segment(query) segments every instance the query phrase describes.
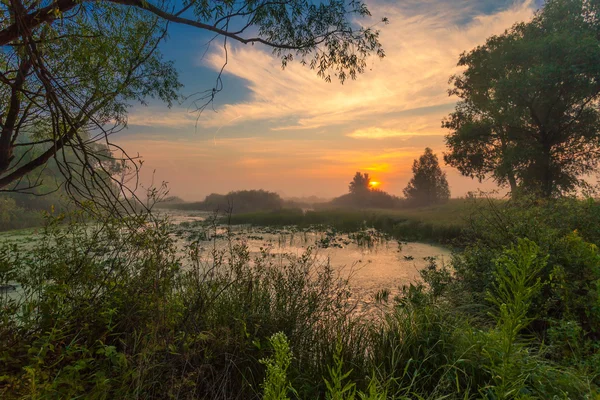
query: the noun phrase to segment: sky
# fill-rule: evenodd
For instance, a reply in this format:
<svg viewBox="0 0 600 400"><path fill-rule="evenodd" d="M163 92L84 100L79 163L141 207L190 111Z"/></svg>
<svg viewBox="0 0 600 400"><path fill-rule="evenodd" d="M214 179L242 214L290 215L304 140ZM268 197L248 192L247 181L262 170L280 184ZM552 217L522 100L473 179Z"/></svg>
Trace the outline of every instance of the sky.
<svg viewBox="0 0 600 400"><path fill-rule="evenodd" d="M194 29L180 26L171 26L169 39L161 47L165 58L173 60L183 83L182 95L189 98L170 108L160 102L151 102L147 107L135 106L130 110L128 129L114 141L132 154L139 154L144 161L140 179L145 186L167 182L171 193L187 200L201 200L210 193L226 193L232 190L259 189L274 191L285 197L314 195L329 198L346 193L351 179L357 171L366 172L387 192L400 195L410 178L412 162L429 146L437 153L448 180L453 197L463 196L470 191L495 189L491 181L481 183L462 176L454 169L443 163L445 129L440 126L443 118L453 111L457 99L447 95L449 77L461 71L456 65L461 53L484 43L489 36L503 32L517 22L529 20L540 4L532 0L378 0L367 2L373 18L360 21L371 26L387 16L389 24L381 26L381 41L387 57L369 59L367 70L354 81L326 83L314 71L295 63L282 70L280 61L265 46L228 43L228 56L223 78L223 89L217 96L213 109L207 109L201 115L194 111L193 100L196 93L212 88L225 59L222 45Z"/></svg>

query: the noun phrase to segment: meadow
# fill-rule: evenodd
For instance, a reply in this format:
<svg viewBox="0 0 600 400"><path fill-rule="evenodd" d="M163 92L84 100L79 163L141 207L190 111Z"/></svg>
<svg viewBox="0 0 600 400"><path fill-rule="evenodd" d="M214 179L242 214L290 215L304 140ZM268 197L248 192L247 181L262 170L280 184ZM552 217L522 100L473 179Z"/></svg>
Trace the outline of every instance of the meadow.
<svg viewBox="0 0 600 400"><path fill-rule="evenodd" d="M405 240L433 242L448 244L457 243L471 222L478 214L495 205L502 204L502 200L486 199L452 199L446 203L422 207L409 207L393 209L330 208L322 205L313 209L285 209L228 215L227 220L234 224L249 224L257 226L281 226L292 225L303 227L318 225L333 227L344 232L349 232L357 230L364 226L372 227L397 239Z"/></svg>

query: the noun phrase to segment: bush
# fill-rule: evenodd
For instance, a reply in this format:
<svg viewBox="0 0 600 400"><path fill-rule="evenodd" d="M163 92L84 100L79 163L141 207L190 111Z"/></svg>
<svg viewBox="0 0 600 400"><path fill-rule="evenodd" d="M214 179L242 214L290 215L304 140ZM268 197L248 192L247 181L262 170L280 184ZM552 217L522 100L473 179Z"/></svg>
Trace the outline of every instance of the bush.
<svg viewBox="0 0 600 400"><path fill-rule="evenodd" d="M386 192L379 190L371 189L364 191L360 191L356 193L349 193L335 198L328 203L329 208L330 207L373 208L388 209L398 208L402 207L405 203L403 200Z"/></svg>
<svg viewBox="0 0 600 400"><path fill-rule="evenodd" d="M330 343L343 329L341 321L346 321L346 301L348 293L344 281L338 280L328 264L319 264L309 252L299 257L288 257L283 265L278 264L265 251L252 260L245 246L237 245L229 252L214 252L208 260L200 259L197 247L188 247L185 257L178 253L166 224L137 217L128 220L107 222L97 226L53 220L36 238L36 250L22 253L13 247L0 252L0 281L19 285L19 296L0 296L0 395L4 398L71 398L81 396L88 398L255 398L264 376L264 367L257 361L269 354L267 339L277 332L285 333L295 354L290 374L300 380L319 382L333 353Z"/></svg>
<svg viewBox="0 0 600 400"><path fill-rule="evenodd" d="M43 225L43 220L42 211L27 210L19 206L13 198L9 197L0 197L0 231L6 231L16 229L21 229Z"/></svg>
<svg viewBox="0 0 600 400"><path fill-rule="evenodd" d="M550 202L512 202L502 206L489 208L475 219L467 232L472 242L462 253L455 256L452 265L455 273L451 283L446 286L445 296L453 305L471 313L474 317L485 319L490 307L483 301L495 283L495 260L503 253L505 248L516 245L521 238L532 240L539 246L540 253L547 255L547 264L538 274L544 284L533 300L528 315L535 318L530 327L535 334L545 339L551 350L546 356L563 362L564 349L559 338L559 332L565 332L565 326L571 326L570 331L582 341L576 348L586 350L578 354L583 358L596 357L597 349L590 344L600 338L600 255L596 244L600 240L597 227L589 222L600 218L600 207L593 201L564 199Z"/></svg>

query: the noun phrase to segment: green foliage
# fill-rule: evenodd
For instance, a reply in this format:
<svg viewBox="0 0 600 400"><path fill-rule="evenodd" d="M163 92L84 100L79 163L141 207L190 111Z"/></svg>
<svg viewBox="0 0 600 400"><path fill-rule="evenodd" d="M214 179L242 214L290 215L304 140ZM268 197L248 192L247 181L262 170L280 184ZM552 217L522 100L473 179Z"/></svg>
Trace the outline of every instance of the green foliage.
<svg viewBox="0 0 600 400"><path fill-rule="evenodd" d="M542 332L552 320L576 320L592 338L600 333L598 322L598 281L600 277L600 261L597 246L593 243L600 243L597 224L600 220L600 206L592 200L561 199L563 200L537 203L523 200L489 208L473 218L470 227L465 233L472 243L454 260L455 280L452 286L457 293L457 301L481 305L487 291L493 287L494 281L495 259L501 254L505 246L516 245L519 238L533 240L540 248L540 252L548 255L547 266L541 271L540 278L546 283L532 306L533 313L541 319L534 324Z"/></svg>
<svg viewBox="0 0 600 400"><path fill-rule="evenodd" d="M459 341L464 332L469 332L472 328L463 322L447 309L433 303L426 292L423 286L409 286L401 298L396 299L396 306L392 312L387 313L382 324L374 326L371 334L372 358L380 381L384 383L388 393L402 399L418 394L426 398L440 398L449 395L453 398L459 398L470 390L471 385L476 386L487 380L481 376L482 371L477 369L477 359L469 359L467 353L471 353L471 343L464 344Z"/></svg>
<svg viewBox="0 0 600 400"><path fill-rule="evenodd" d="M461 55L458 65L466 68L462 74L452 77L453 88L449 93L461 99L454 112L443 122L443 126L452 131L445 137L449 151L445 156L446 163L457 168L464 175L481 180L489 176L501 185L509 185L513 194L529 193L545 197L554 197L588 186L582 177L596 169L596 153L600 147L600 138L597 133L600 122L600 115L596 106L600 93L597 81L600 75L600 49L598 42L597 3L583 0L548 0L531 22L517 24L503 34L490 37L485 44Z"/></svg>
<svg viewBox="0 0 600 400"><path fill-rule="evenodd" d="M43 224L42 212L40 211L27 210L21 207L19 207L14 199L10 197L0 196L0 231L28 228L29 227L39 226Z"/></svg>
<svg viewBox="0 0 600 400"><path fill-rule="evenodd" d="M526 240L519 240L516 247L505 250L501 256L495 260L494 282L492 290L487 293L487 298L496 308L493 317L496 322L496 329L488 333L496 339L490 342L493 346L484 349L484 353L490 360L490 373L494 381L492 391L497 399L515 398L520 397L530 375L528 361L528 350L525 342L519 341L520 334L535 318L528 313L533 300L539 294L542 284L538 275L546 264L546 258L540 257L538 246L533 242Z"/></svg>
<svg viewBox="0 0 600 400"><path fill-rule="evenodd" d="M441 297L477 320L487 320L489 313L496 315L499 304L515 303L509 296L520 291L527 294L527 312L523 307L516 315L514 310L509 313L527 322L526 330L531 334L530 338L543 341L543 345L521 341L523 359L521 364L530 376L539 379L547 392L558 393L567 390L581 390L581 381L577 389L565 389L574 370L564 371L576 365L577 371L598 384L598 348L595 344L598 336L598 284L600 277L597 243L600 239L596 225L600 216L598 203L592 200L561 199L557 201L539 202L525 199L492 206L482 211L472 219L470 227L465 233L471 242L462 253L455 256L452 263L453 277L440 286ZM539 293L528 293L518 286L515 273L521 274L545 259L544 264L533 268L543 284L539 287L530 281L530 287ZM517 256L518 252L533 254L533 245L522 246L524 242L536 242L538 257L528 268L525 256ZM484 302L489 293L498 293L504 293L493 308ZM531 358L532 347L543 355L544 361ZM441 276L433 270L427 280L444 279L447 275ZM514 280L514 284L499 288L499 284L509 278ZM500 361L501 347L494 347L492 351ZM507 273L504 277L499 276L499 262ZM498 345L503 335L496 331ZM548 359L559 365L548 365ZM524 327L517 325L517 331Z"/></svg>
<svg viewBox="0 0 600 400"><path fill-rule="evenodd" d="M375 188L372 188L368 190L350 193L334 198L328 204L328 206L333 207L359 208L366 209L371 208L388 209L401 208L404 204L403 200L386 192Z"/></svg>
<svg viewBox="0 0 600 400"><path fill-rule="evenodd" d="M437 157L430 148L426 148L424 153L419 159L414 161L412 169L413 176L404 190L404 194L408 200L409 204L421 206L446 202L450 197L450 192L445 173L440 168Z"/></svg>
<svg viewBox="0 0 600 400"><path fill-rule="evenodd" d="M0 250L0 282L8 282L19 287L16 296L0 295L0 395L4 398L38 397L43 398L127 398L139 396L145 398L253 398L265 372L258 361L269 354L263 341L277 332L283 332L298 350L291 373L317 383L325 370L318 360L330 358L329 340L339 332L337 327L346 317L347 290L344 281L337 280L329 265L318 263L309 253L277 263L265 252L252 259L244 245L234 245L230 251L215 252L209 259L202 259L196 244L185 250L186 257L178 254L167 225L140 217L91 225L53 218L37 238L35 249L25 252L13 246Z"/></svg>
<svg viewBox="0 0 600 400"><path fill-rule="evenodd" d="M358 393L360 400L385 400L389 399L387 389L382 386L378 379L374 376L372 376L369 382L366 393L362 391Z"/></svg>
<svg viewBox="0 0 600 400"><path fill-rule="evenodd" d="M372 228L398 239L409 240L432 241L444 243L452 243L463 236L469 215L473 212L473 207L470 202L460 199L453 199L447 203L428 207L396 210L367 209L363 210L336 208L322 205L319 209L303 211L299 209L284 209L277 211L251 213L234 215L226 220L233 224L250 224L258 226L281 226L294 225L304 229L319 225L334 228L339 231L349 233L366 228Z"/></svg>
<svg viewBox="0 0 600 400"><path fill-rule="evenodd" d="M343 358L343 346L342 342L339 338L336 343L335 352L333 356L333 366L328 366L329 379L324 378L327 390L325 398L329 400L352 400L356 399L365 400L383 400L388 398L388 392L381 384L374 373L370 379L365 393L364 391L357 390L356 383L349 380L353 370L344 372L345 365Z"/></svg>
<svg viewBox="0 0 600 400"><path fill-rule="evenodd" d="M260 360L261 363L265 365L267 369L263 387L264 392L263 397L264 400L289 400L287 394L292 389L287 377L287 371L290 365L292 359L292 355L287 338L284 333L280 332L272 335L269 339L269 343L273 348L274 356Z"/></svg>
<svg viewBox="0 0 600 400"><path fill-rule="evenodd" d="M331 379L325 379L325 382L327 389L326 399L331 400L354 400L356 397L356 383L346 381L352 372L351 370L347 372L343 372L344 367L344 363L342 355L342 342L338 339L336 346L336 351L334 355L334 366L328 366L329 378Z"/></svg>
<svg viewBox="0 0 600 400"><path fill-rule="evenodd" d="M226 249L203 253L197 243L179 250L168 224L142 216L112 221L93 221L83 218L50 218L45 229L36 236L36 246L27 251L13 245L0 248L0 281L17 285L17 292L0 295L0 397L5 398L139 398L276 399L289 398L374 399L595 398L598 392L598 346L590 329L594 320L593 270L597 265L597 249L585 240L597 231L588 220L577 233L550 226L555 216L534 208L502 212L496 206L481 213L501 213L498 228L491 224L450 268L438 267L432 259L422 275L425 282L408 285L396 299L381 295L377 312L362 314L352 311L355 304L348 286L327 263L321 263L312 251L275 259L266 249L253 255L244 244L232 241ZM589 203L571 203L572 213L592 209ZM482 222L474 221L469 234L475 236ZM572 217L563 209L556 211L570 221ZM525 219L526 215L539 215L548 219ZM525 233L542 240L535 244Z"/></svg>
<svg viewBox="0 0 600 400"><path fill-rule="evenodd" d="M600 253L596 245L583 240L577 232L573 232L560 239L556 244L556 255L553 259L553 268L549 275L553 307L548 311L550 317L580 321L587 332L600 333Z"/></svg>

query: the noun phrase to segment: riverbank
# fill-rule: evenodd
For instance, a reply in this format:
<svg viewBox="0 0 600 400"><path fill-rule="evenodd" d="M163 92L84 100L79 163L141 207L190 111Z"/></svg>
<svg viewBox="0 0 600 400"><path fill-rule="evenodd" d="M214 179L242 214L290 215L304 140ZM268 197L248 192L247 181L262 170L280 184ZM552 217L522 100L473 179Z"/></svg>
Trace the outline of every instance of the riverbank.
<svg viewBox="0 0 600 400"><path fill-rule="evenodd" d="M391 236L396 239L403 240L432 242L444 244L452 244L458 242L475 214L482 212L488 205L487 200L472 200L454 199L445 204L419 208L410 208L394 210L386 209L354 209L348 208L303 210L299 209L285 209L272 211L241 214L235 214L227 217L227 221L233 224L250 224L256 226L276 226L295 225L301 227L319 225L332 227L343 232L351 232L365 227L374 228Z"/></svg>

